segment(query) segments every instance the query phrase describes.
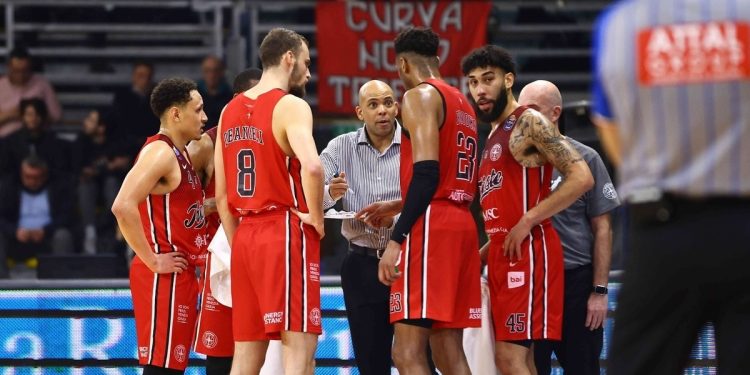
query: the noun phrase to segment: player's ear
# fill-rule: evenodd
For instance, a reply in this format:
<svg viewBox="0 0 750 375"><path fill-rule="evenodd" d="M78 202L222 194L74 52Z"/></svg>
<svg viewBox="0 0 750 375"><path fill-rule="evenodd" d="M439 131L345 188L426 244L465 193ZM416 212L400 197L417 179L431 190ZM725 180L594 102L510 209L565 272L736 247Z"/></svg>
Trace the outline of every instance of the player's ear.
<svg viewBox="0 0 750 375"><path fill-rule="evenodd" d="M507 89L511 89L514 83L515 77L516 76L512 73L506 73L504 76L504 82Z"/></svg>
<svg viewBox="0 0 750 375"><path fill-rule="evenodd" d="M364 117L363 115L361 105L360 107L359 105L355 107L355 110L357 117L360 121L364 121Z"/></svg>
<svg viewBox="0 0 750 375"><path fill-rule="evenodd" d="M181 116L180 109L176 106L172 106L174 107L170 107L168 111L169 115L169 117L175 121L175 122L179 122L181 120Z"/></svg>
<svg viewBox="0 0 750 375"><path fill-rule="evenodd" d="M296 62L296 56L295 56L293 51L292 50L288 50L283 56L281 61L288 65L293 67Z"/></svg>

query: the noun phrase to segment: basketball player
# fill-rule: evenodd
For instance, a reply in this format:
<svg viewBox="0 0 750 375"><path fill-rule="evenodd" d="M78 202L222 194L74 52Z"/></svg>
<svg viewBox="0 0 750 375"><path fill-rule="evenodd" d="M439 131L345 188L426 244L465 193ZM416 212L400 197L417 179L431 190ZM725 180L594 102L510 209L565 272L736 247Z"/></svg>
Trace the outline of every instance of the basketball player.
<svg viewBox="0 0 750 375"><path fill-rule="evenodd" d="M480 262L477 252L478 240L475 223L468 208L476 191L477 126L473 110L459 90L450 86L441 79L437 54L439 38L430 28L409 28L395 38L398 72L407 90L403 97L402 116L405 131L401 146L401 185L403 208L379 265L379 280L390 287L390 320L394 325L393 360L401 374L429 374L426 346L431 344L435 365L443 374L470 374L462 346L462 328L478 327L481 321Z"/></svg>
<svg viewBox="0 0 750 375"><path fill-rule="evenodd" d="M137 332L139 363L144 366L143 374L182 374L186 367L195 325L198 287L195 266L204 263L207 249L206 227L203 215L203 188L185 148L187 141L200 139L201 129L206 121L202 100L193 81L180 78L170 78L160 82L152 92L150 101L152 110L160 120L160 130L156 135L149 137L140 152L133 167L126 177L112 207L122 233L128 244L137 254L131 265L130 282Z"/></svg>
<svg viewBox="0 0 750 375"><path fill-rule="evenodd" d="M474 50L462 60L462 70L468 81L471 101L480 119L491 124L492 128L481 159L479 174L480 201L489 241L481 250L488 261L492 311L496 342L495 359L500 372L506 375L529 374L532 370L526 360L532 340L561 340L563 290L563 259L560 241L549 218L572 203L594 185L589 168L578 153L560 134L556 127L538 112L517 104L511 90L515 77L515 64L508 52L498 46L488 45ZM559 170L564 178L555 191L550 194L551 179L553 167Z"/></svg>
<svg viewBox="0 0 750 375"><path fill-rule="evenodd" d="M225 306L218 302L211 294L210 274L211 252L209 252L203 272L201 283L201 308L197 319L196 336L193 349L197 352L206 355L206 374L210 375L229 374L231 367L234 344L232 336L231 307ZM194 168L205 187L204 214L206 220L208 240L209 245L220 224L219 214L216 209L215 197L214 163L213 161L217 127L215 126L203 133L200 140L188 143L187 150L192 160ZM233 85L234 95L240 94L257 84L260 74L260 70L256 68L250 68L238 74L235 78Z"/></svg>
<svg viewBox="0 0 750 375"><path fill-rule="evenodd" d="M231 100L223 112L217 135L220 140L215 150L216 198L221 220L232 249L231 268L235 350L232 374L257 374L263 363L269 339L282 339L284 370L286 374L312 374L314 369L314 355L321 328L319 262L319 240L324 236L322 207L323 171L312 134L312 114L309 105L302 99L309 76L310 59L307 41L296 32L276 27L267 34L259 48L263 73L258 85Z"/></svg>

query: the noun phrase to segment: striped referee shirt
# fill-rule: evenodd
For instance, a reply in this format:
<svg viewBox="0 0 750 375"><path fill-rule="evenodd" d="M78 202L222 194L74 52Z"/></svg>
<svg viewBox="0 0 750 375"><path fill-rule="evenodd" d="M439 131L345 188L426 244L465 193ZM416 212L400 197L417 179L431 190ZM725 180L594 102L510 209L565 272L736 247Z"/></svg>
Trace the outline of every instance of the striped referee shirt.
<svg viewBox="0 0 750 375"><path fill-rule="evenodd" d="M694 197L727 196L750 196L750 53L750 7L747 0L633 0L620 2L600 17L593 34L594 83L592 96L594 112L617 123L621 141L622 165L619 169L619 191L627 200L642 190L656 190Z"/></svg>
<svg viewBox="0 0 750 375"><path fill-rule="evenodd" d="M369 142L364 126L355 131L343 134L331 140L320 156L325 172L325 180L326 187L335 174L341 171L345 172L347 182L351 190L342 197L343 210L356 212L370 204L378 201L400 199L401 195L399 183L401 128L397 123L392 143L382 153ZM349 242L359 246L378 249L385 248L393 230L386 228L379 229L373 228L356 219L348 219L343 221L342 234ZM323 205L325 209L332 207L335 203L328 193L324 193Z"/></svg>

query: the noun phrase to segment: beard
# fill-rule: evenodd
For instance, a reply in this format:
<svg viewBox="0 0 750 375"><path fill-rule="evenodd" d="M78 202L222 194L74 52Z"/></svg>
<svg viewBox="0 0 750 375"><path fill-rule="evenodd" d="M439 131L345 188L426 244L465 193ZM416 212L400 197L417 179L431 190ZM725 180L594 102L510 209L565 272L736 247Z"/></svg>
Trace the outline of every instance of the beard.
<svg viewBox="0 0 750 375"><path fill-rule="evenodd" d="M291 74L289 88L289 93L300 98L304 98L306 94L304 79L304 72L295 64ZM302 85L297 83L302 82Z"/></svg>
<svg viewBox="0 0 750 375"><path fill-rule="evenodd" d="M473 97L473 95L469 95L468 99L472 105L478 118L483 122L488 123L498 120L499 117L505 109L508 103L508 96L507 89L503 83L497 99L491 100L487 100L493 105L489 111L484 111L479 108L479 106Z"/></svg>

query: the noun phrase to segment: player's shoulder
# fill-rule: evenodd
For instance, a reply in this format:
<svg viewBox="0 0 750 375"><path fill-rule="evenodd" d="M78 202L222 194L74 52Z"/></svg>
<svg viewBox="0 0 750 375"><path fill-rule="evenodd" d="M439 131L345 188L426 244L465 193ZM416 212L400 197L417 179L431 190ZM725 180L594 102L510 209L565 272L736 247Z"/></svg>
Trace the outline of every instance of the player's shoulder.
<svg viewBox="0 0 750 375"><path fill-rule="evenodd" d="M140 150L136 164L143 164L152 166L156 168L173 165L176 160L178 151L165 141L160 139L156 139L147 144Z"/></svg>
<svg viewBox="0 0 750 375"><path fill-rule="evenodd" d="M303 109L305 108L309 110L310 108L309 104L303 99L291 94L288 94L283 96L278 100L277 104L277 108L298 108Z"/></svg>

